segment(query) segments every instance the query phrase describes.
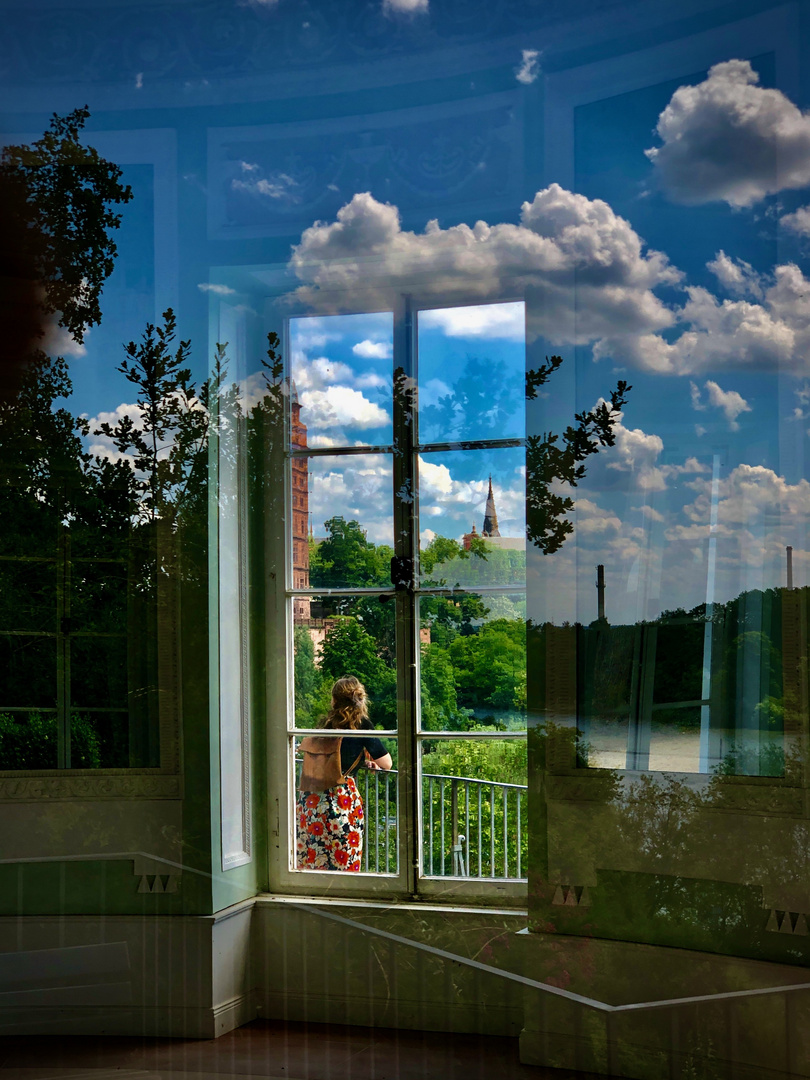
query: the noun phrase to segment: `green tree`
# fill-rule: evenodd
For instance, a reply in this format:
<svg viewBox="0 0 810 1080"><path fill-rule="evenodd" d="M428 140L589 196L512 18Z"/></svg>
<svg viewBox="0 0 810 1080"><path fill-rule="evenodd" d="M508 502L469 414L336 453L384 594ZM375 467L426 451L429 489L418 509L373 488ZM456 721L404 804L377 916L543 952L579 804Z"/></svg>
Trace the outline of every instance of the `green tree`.
<svg viewBox="0 0 810 1080"><path fill-rule="evenodd" d="M390 561L394 551L387 545L376 545L367 539L365 532L356 520L347 521L341 516L335 516L324 523L327 533L327 538L318 545L311 548L310 561L310 585L314 588L390 586Z"/></svg>
<svg viewBox="0 0 810 1080"><path fill-rule="evenodd" d="M321 647L320 660L321 671L331 682L346 675L354 675L365 685L370 701L369 715L372 723L393 728L396 724L396 678L394 670L386 665L379 655L376 641L353 616L344 616L336 619L327 632Z"/></svg>

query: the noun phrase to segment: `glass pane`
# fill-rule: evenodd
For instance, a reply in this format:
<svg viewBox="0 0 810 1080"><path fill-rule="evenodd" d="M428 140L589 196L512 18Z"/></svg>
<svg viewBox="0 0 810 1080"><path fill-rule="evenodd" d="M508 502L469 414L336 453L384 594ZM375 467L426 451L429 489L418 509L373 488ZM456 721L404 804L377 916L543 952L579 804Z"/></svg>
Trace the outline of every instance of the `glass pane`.
<svg viewBox="0 0 810 1080"><path fill-rule="evenodd" d="M460 451L424 454L419 457L419 499L420 571L422 583L463 587L525 585L526 575L525 540L525 453L521 448L512 449Z"/></svg>
<svg viewBox="0 0 810 1080"><path fill-rule="evenodd" d="M526 641L525 598L523 594L460 594L449 596L423 596L419 599L421 724L423 731L524 730L526 726Z"/></svg>
<svg viewBox="0 0 810 1080"><path fill-rule="evenodd" d="M75 635L70 642L70 692L71 704L78 708L127 708L127 643L125 638L85 638Z"/></svg>
<svg viewBox="0 0 810 1080"><path fill-rule="evenodd" d="M118 562L93 562L73 561L71 569L71 626L75 632L126 633L128 582L127 564Z"/></svg>
<svg viewBox="0 0 810 1080"><path fill-rule="evenodd" d="M423 873L428 876L450 876L468 878L520 879L526 877L528 846L527 817L527 745L525 739L459 739L449 740L432 739L422 742L422 843Z"/></svg>
<svg viewBox="0 0 810 1080"><path fill-rule="evenodd" d="M295 755L295 803L293 847L295 868L301 870L342 871L393 874L397 872L398 777L396 739L377 740L371 732L351 734L346 732L341 747L341 767L352 776L345 784L336 785L329 790L314 792L300 790L302 769L304 762L300 739L293 740Z"/></svg>
<svg viewBox="0 0 810 1080"><path fill-rule="evenodd" d="M525 430L525 327L523 302L421 311L418 318L419 368L419 441L423 443L523 437Z"/></svg>
<svg viewBox="0 0 810 1080"><path fill-rule="evenodd" d="M292 436L294 445L317 448L356 445L389 445L392 440L392 370L393 318L390 313L293 319L290 323L291 373L294 386L292 401Z"/></svg>
<svg viewBox="0 0 810 1080"><path fill-rule="evenodd" d="M126 768L131 766L129 748L128 718L126 712L93 712L85 713L78 711L71 714L71 769L105 768Z"/></svg>
<svg viewBox="0 0 810 1080"><path fill-rule="evenodd" d="M56 642L54 638L15 636L0 636L0 711L8 707L31 708L55 708L57 688L56 677Z"/></svg>
<svg viewBox="0 0 810 1080"><path fill-rule="evenodd" d="M0 562L0 630L21 630L54 632L56 628L56 570L54 562L19 561L4 561Z"/></svg>
<svg viewBox="0 0 810 1080"><path fill-rule="evenodd" d="M332 684L342 676L353 675L364 684L368 698L369 720L374 727L391 730L397 726L395 606L392 597L360 596L297 598L293 600L295 725L299 727L317 727L330 709Z"/></svg>
<svg viewBox="0 0 810 1080"><path fill-rule="evenodd" d="M339 458L313 458L308 460L308 493L306 501L293 504L294 551L293 580L295 588L391 586L390 563L393 552L392 463L390 455L361 455ZM308 545L304 548L301 534L308 517L311 523ZM304 494L299 481L293 492L301 500ZM298 478L294 461L294 479Z"/></svg>
<svg viewBox="0 0 810 1080"><path fill-rule="evenodd" d="M57 723L55 713L35 713L31 712L7 713L0 712L0 770L22 770L55 769L58 764L58 752Z"/></svg>

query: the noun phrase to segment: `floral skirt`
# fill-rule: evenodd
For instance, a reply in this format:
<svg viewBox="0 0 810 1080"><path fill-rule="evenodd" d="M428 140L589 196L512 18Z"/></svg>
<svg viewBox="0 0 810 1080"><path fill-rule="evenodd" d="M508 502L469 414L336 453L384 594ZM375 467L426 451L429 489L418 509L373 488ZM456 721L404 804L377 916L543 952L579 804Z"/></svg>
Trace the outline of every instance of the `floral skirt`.
<svg viewBox="0 0 810 1080"><path fill-rule="evenodd" d="M297 830L296 863L298 869L360 871L362 858L364 818L363 804L354 779L348 776L345 783L321 793L300 793L297 809Z"/></svg>

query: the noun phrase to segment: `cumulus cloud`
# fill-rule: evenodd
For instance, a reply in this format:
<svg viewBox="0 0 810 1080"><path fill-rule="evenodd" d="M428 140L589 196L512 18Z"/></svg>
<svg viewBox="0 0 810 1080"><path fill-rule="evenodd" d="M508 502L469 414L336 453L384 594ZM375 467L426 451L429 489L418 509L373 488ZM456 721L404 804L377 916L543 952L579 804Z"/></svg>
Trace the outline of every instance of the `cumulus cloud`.
<svg viewBox="0 0 810 1080"><path fill-rule="evenodd" d="M538 50L528 49L522 49L521 62L515 72L515 76L518 82L524 85L529 85L535 82L540 73L539 58L540 54Z"/></svg>
<svg viewBox="0 0 810 1080"><path fill-rule="evenodd" d="M804 206L791 213L782 216L780 220L783 226L802 237L810 237L810 206Z"/></svg>
<svg viewBox="0 0 810 1080"><path fill-rule="evenodd" d="M268 177L253 176L253 171L256 167L241 161L242 171L247 175L246 179L234 178L231 182L232 190L260 198L266 198L291 202L296 202L300 199L293 189L297 186L297 181L287 174L280 172L273 174Z"/></svg>
<svg viewBox="0 0 810 1080"><path fill-rule="evenodd" d="M704 402L699 388L694 382L690 383L692 407L699 411L705 411L710 406L718 408L722 411L731 431L739 430L738 416L744 412L752 412L751 406L737 391L724 391L714 380L709 380L704 384L708 400Z"/></svg>
<svg viewBox="0 0 810 1080"><path fill-rule="evenodd" d="M307 390L298 394L302 409L302 417L310 427L326 429L346 426L358 430L381 427L391 422L387 412L375 403L368 400L361 392L346 386L332 386L326 390Z"/></svg>
<svg viewBox="0 0 810 1080"><path fill-rule="evenodd" d="M429 0L383 0L382 9L384 14L404 14L409 15L427 12L429 5Z"/></svg>
<svg viewBox="0 0 810 1080"><path fill-rule="evenodd" d="M734 59L714 65L700 85L679 87L659 118L656 130L664 145L646 151L667 194L676 201L689 205L722 200L736 207L746 207L777 191L806 187L810 182L810 116L800 111L780 90L759 87L759 77L747 60Z"/></svg>
<svg viewBox="0 0 810 1080"><path fill-rule="evenodd" d="M720 250L713 261L706 263L707 267L718 279L725 289L735 295L762 298L762 286L760 276L749 263L741 259L727 256L724 251Z"/></svg>
<svg viewBox="0 0 810 1080"><path fill-rule="evenodd" d="M391 343L384 341L374 342L367 339L355 344L352 348L352 352L356 355L368 359L388 359L391 355Z"/></svg>
<svg viewBox="0 0 810 1080"><path fill-rule="evenodd" d="M75 339L67 328L58 325L57 321L58 315L53 313L45 322L44 333L39 343L39 347L43 352L52 357L60 356L77 358L86 355L87 350L85 344L79 342ZM90 331L85 329L84 336L86 340Z"/></svg>
<svg viewBox="0 0 810 1080"><path fill-rule="evenodd" d="M507 303L426 310L419 314L420 327L440 329L448 337L499 339L522 341L525 335L525 321L524 306L522 302Z"/></svg>
<svg viewBox="0 0 810 1080"><path fill-rule="evenodd" d="M326 520L337 515L359 522L372 542L393 544L393 527L391 489L392 471L390 459L382 455L364 455L360 457L344 458L337 464L328 458L315 458L310 460L311 493L309 499L309 506L316 535L320 533Z"/></svg>
<svg viewBox="0 0 810 1080"><path fill-rule="evenodd" d="M673 374L694 374L720 367L761 370L779 369L800 372L808 370L810 355L810 282L796 264L777 265L767 280L760 276L761 302L744 299L720 300L704 287L686 287L687 300L675 315L682 334L670 342L659 334L642 334L598 341L594 349L595 358L621 356L624 361L648 370Z"/></svg>
<svg viewBox="0 0 810 1080"><path fill-rule="evenodd" d="M338 383L352 381L354 373L349 366L341 362L332 360L326 357L307 358L303 353L297 351L293 353L292 376L298 392L308 390L328 391Z"/></svg>
<svg viewBox="0 0 810 1080"><path fill-rule="evenodd" d="M636 484L641 490L652 491L663 491L666 487L666 471L657 464L664 447L663 441L660 436L646 433L640 429L627 429L620 420L614 427L615 445L606 451L606 464L609 469L633 474Z"/></svg>
<svg viewBox="0 0 810 1080"><path fill-rule="evenodd" d="M378 310L387 308L404 291L440 296L444 304L457 300L493 302L532 286L537 290L537 332L555 343L586 343L611 335L653 334L673 323L673 314L653 291L657 286L677 284L681 276L662 253L646 249L630 224L601 200L591 200L553 184L522 205L520 223L490 225L482 221L443 228L433 219L421 233L402 230L397 207L379 202L368 193L359 193L339 210L336 222L318 222L303 232L300 243L294 247L290 265L301 283L295 298L322 309L339 311L348 301Z"/></svg>
<svg viewBox="0 0 810 1080"><path fill-rule="evenodd" d="M235 295L236 290L224 284L206 283L198 283L197 288L204 292L212 293L216 295L223 296Z"/></svg>

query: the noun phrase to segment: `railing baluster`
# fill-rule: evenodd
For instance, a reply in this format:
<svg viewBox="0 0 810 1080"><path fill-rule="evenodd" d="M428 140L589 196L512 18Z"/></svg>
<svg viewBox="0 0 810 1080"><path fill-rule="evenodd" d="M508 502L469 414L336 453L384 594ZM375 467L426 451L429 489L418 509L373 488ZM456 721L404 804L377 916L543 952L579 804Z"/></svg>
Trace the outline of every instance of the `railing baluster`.
<svg viewBox="0 0 810 1080"><path fill-rule="evenodd" d="M522 792L518 789L516 801L516 828L517 838L516 861L516 875L519 880L521 876L521 850L522 846L521 823L521 802Z"/></svg>
<svg viewBox="0 0 810 1080"><path fill-rule="evenodd" d="M478 783L478 828L477 832L478 846L478 878L482 878L482 854L483 844L482 821L482 785Z"/></svg>
<svg viewBox="0 0 810 1080"><path fill-rule="evenodd" d="M433 777L429 777L429 799L430 815L429 819L430 823L429 836L429 873L433 875L433 833L434 823L433 800Z"/></svg>
<svg viewBox="0 0 810 1080"><path fill-rule="evenodd" d="M508 866L508 788L504 787L503 790L503 836L504 858L503 877L509 878Z"/></svg>
<svg viewBox="0 0 810 1080"><path fill-rule="evenodd" d="M466 810L465 817L466 821L465 830L465 849L463 856L465 860L466 875L469 879L469 860L470 838L470 831L469 827L470 823L470 784L467 780L465 783L465 800Z"/></svg>
<svg viewBox="0 0 810 1080"><path fill-rule="evenodd" d="M385 866L386 872L390 872L389 840L390 836L390 811L389 792L390 772L385 772Z"/></svg>
<svg viewBox="0 0 810 1080"><path fill-rule="evenodd" d="M495 877L495 810L494 806L495 798L495 786L493 782L490 786L490 877Z"/></svg>
<svg viewBox="0 0 810 1080"><path fill-rule="evenodd" d="M375 872L379 873L379 862L380 843L379 820L380 801L379 782L379 771L374 771L373 775L374 779L375 797Z"/></svg>
<svg viewBox="0 0 810 1080"><path fill-rule="evenodd" d="M441 875L445 876L445 822L444 803L445 781L442 777L440 783L440 799L441 821Z"/></svg>

